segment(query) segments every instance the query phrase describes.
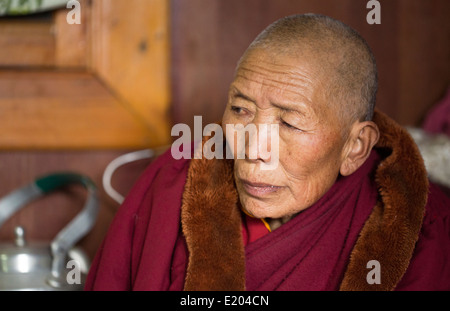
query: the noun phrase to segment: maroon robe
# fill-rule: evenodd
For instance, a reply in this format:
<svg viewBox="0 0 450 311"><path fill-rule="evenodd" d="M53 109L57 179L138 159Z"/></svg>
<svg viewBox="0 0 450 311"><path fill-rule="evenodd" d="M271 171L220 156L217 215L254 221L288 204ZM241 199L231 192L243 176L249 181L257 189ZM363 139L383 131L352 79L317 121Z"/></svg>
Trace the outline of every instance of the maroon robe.
<svg viewBox="0 0 450 311"><path fill-rule="evenodd" d="M140 179L118 212L90 270L86 286L86 290L160 290L205 289L218 290L229 289L266 290L338 290L346 284L345 289L379 289L375 286L367 285L366 276L370 269L360 264L355 268L359 257L381 261L381 289L414 290L450 290L450 200L433 185L423 184L429 192L424 210L416 213L420 216L417 234L411 239L404 237L412 226L406 221L394 222L415 213L412 208L408 215L390 215L391 209L378 209L388 192L384 188L401 170L389 169L396 175L380 176L380 167L386 168L389 162L384 159L395 155L394 151L387 154L383 144L357 172L347 177L340 177L335 184L319 201L273 232L264 234L263 224L247 219L238 209L237 194L233 192L233 183L226 178L232 172L222 164L225 160L193 160L174 160L169 151L153 162ZM408 184L400 184L398 200L420 205L420 200L401 194L402 188L409 188ZM410 254L403 250L406 244L412 245ZM385 228L396 230L383 235ZM410 167L411 176L417 177L414 169ZM373 237L373 250L371 241L365 235ZM367 235L374 230L377 234ZM195 192L189 189L201 188ZM390 251L396 256L388 256ZM197 168L204 167L204 172ZM220 176L212 181L215 175Z"/></svg>

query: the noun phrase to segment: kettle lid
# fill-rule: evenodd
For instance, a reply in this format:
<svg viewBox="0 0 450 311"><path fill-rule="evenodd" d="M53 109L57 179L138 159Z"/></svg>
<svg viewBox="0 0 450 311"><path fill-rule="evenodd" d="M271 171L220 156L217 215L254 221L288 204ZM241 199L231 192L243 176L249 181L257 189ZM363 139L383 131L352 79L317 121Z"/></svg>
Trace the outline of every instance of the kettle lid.
<svg viewBox="0 0 450 311"><path fill-rule="evenodd" d="M0 244L0 290L28 290L32 291L41 290L55 290L54 286L48 282L48 277L52 264L52 255L50 245L43 243L36 243L30 244L26 242L25 235L25 230L20 226L15 228L15 239L14 243ZM62 283L59 290L81 290L81 284L76 284L70 285L66 283Z"/></svg>
<svg viewBox="0 0 450 311"><path fill-rule="evenodd" d="M36 271L48 271L52 261L50 248L49 245L41 243L36 243L32 245L27 245L25 238L25 230L20 226L15 228L15 243L4 244L0 244L0 273L2 273L2 278L6 274L15 274L32 273Z"/></svg>

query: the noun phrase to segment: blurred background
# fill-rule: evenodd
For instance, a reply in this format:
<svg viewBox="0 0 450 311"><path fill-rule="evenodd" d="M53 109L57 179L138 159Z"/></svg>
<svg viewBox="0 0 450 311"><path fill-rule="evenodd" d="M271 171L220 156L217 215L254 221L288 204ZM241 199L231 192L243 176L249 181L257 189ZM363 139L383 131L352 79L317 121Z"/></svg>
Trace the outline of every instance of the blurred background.
<svg viewBox="0 0 450 311"><path fill-rule="evenodd" d="M379 70L378 108L403 125L422 128L428 123L431 131L450 134L450 112L447 93L450 83L450 0L381 0L381 25L369 25L365 19L369 11L364 0L80 0L81 24L68 24L67 17L72 8L65 8L68 1L2 0L0 4L0 126L0 197L44 175L64 171L72 171L88 176L97 184L100 197L100 209L94 228L78 243L93 257L105 234L119 204L108 195L101 184L106 167L119 156L136 150L163 148L171 143L170 128L177 123L193 124L194 114L203 116L204 125L220 120L227 98L227 93L237 61L254 37L276 19L290 14L311 12L325 14L345 22L362 34L374 51ZM0 241L13 240L15 226L23 225L29 239L50 240L80 211L86 199L85 191L74 185L37 200L11 217L0 229ZM113 187L125 196L150 160L144 159L119 168L112 178Z"/></svg>

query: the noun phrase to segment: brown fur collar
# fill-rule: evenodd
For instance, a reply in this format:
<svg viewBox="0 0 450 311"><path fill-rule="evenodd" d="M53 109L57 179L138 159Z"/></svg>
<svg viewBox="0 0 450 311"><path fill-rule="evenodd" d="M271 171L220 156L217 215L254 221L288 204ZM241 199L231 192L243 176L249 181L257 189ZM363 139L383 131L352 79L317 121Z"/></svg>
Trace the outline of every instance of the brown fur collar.
<svg viewBox="0 0 450 311"><path fill-rule="evenodd" d="M238 195L234 185L233 160L208 160L204 158L191 160L184 192L181 215L183 232L185 236L189 252L189 260L185 284L185 290L245 290L245 261L243 239L241 233L241 218L240 211L237 206Z"/></svg>
<svg viewBox="0 0 450 311"><path fill-rule="evenodd" d="M340 290L393 290L407 269L421 228L428 192L428 180L424 164L418 149L409 134L392 120L377 110L374 120L381 132L380 140L376 147L386 156L377 169L376 182L379 188L380 198L363 228L351 254L349 263ZM208 160L204 158L191 161L184 193L182 207L182 227L189 250L189 260L184 290L245 290L245 255L241 229L241 216L237 206L238 196L234 185L232 160ZM379 260L381 268L381 284L368 285L365 277L369 271L366 266L370 260Z"/></svg>
<svg viewBox="0 0 450 311"><path fill-rule="evenodd" d="M380 198L363 228L352 252L345 276L341 285L341 290L393 290L404 274L409 264L421 228L428 196L428 181L426 169L418 148L409 134L392 120L378 111L374 117L374 121L380 129L381 137L376 147L388 153L376 170L376 183L379 189ZM364 277L368 272L366 265L369 260L379 260L381 269L381 284L368 285Z"/></svg>

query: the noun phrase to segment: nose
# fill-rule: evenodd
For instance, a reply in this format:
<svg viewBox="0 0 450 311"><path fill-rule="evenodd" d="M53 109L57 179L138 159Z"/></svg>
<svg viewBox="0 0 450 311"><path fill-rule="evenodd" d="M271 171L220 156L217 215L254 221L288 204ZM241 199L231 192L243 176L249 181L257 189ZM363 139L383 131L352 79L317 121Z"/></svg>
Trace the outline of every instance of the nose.
<svg viewBox="0 0 450 311"><path fill-rule="evenodd" d="M270 123L271 120L264 120L260 117L256 117L250 122L242 124L226 124L227 154L227 158L241 159L256 164L260 164L262 170L271 170L277 168L279 157L279 131L278 124L274 124Z"/></svg>
<svg viewBox="0 0 450 311"><path fill-rule="evenodd" d="M266 163L271 161L272 142L271 135L275 134L271 132L271 124L263 123L256 123L255 126L255 131L246 132L246 137L245 156L246 160L258 162L258 161Z"/></svg>

